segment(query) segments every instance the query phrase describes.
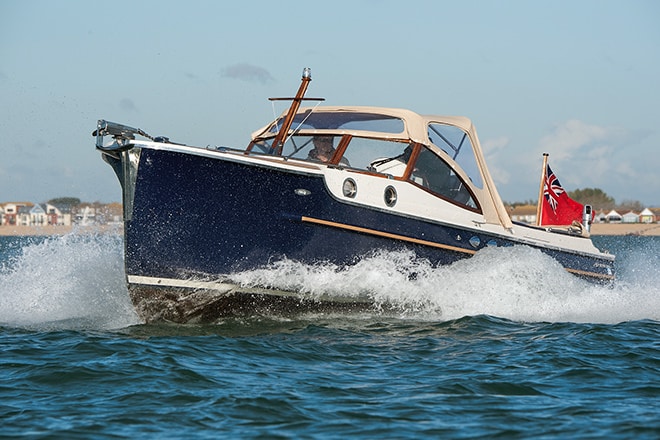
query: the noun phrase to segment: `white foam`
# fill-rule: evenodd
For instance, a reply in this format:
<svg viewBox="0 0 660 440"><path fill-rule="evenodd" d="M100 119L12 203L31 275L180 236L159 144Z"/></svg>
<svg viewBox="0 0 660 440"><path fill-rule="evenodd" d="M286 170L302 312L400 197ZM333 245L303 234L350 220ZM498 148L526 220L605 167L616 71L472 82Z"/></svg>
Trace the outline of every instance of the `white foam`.
<svg viewBox="0 0 660 440"><path fill-rule="evenodd" d="M129 298L125 283L121 238L110 235L81 235L71 234L47 239L41 242L24 246L20 255L5 263L0 278L2 289L0 296L0 324L21 327L43 327L67 329L76 328L111 329L125 327L139 322Z"/></svg>
<svg viewBox="0 0 660 440"><path fill-rule="evenodd" d="M272 263L266 268L236 274L233 278L246 286L264 286L296 291L312 296L328 294L349 297L369 296L378 304L394 304L400 317L429 320L448 320L483 314L519 321L536 322L577 322L610 323L647 319L660 321L660 271L656 249L643 249L617 256L619 278L611 285L595 285L570 275L555 260L529 247L485 248L473 257L448 266L435 267L410 252L378 252L352 266L342 267L328 263L309 265L287 260ZM0 271L0 326L113 329L140 323L127 293L123 266L123 245L120 237L71 234L24 246L20 255L4 263Z"/></svg>
<svg viewBox="0 0 660 440"><path fill-rule="evenodd" d="M553 259L536 250L525 247L486 248L473 257L448 266L434 267L426 261L418 259L410 252L388 252L377 253L353 266L345 268L330 264L306 265L291 261L275 262L266 269L244 272L234 278L245 285L258 285L298 291L311 295L371 296L377 303L397 304L404 316L422 319L447 320L483 314L519 321L536 322L578 322L611 323L643 319L660 320L660 297L658 290L658 269L642 265L635 269L636 279L627 278L618 280L611 285L596 285L571 275Z"/></svg>

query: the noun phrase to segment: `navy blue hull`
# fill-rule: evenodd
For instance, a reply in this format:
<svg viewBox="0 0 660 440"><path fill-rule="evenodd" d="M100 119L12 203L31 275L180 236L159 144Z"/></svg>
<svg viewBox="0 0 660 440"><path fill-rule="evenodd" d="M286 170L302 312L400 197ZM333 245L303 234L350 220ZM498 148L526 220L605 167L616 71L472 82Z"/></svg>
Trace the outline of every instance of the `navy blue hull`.
<svg viewBox="0 0 660 440"><path fill-rule="evenodd" d="M328 261L341 265L353 263L377 249L392 250L406 248L436 264L446 264L468 257L486 245L509 246L516 242L485 234L478 234L479 244L474 246L468 242L475 233L430 222L344 203L333 198L326 190L322 176L297 174L176 152L144 149L141 155L132 215L125 225L127 274L153 277L180 278L195 276L222 277L237 271L256 268L283 257L309 263ZM584 255L539 248L556 259L569 270L607 276L611 275L611 262ZM395 239L392 235L409 239L405 240ZM317 220L330 223L320 225ZM301 196L300 189L308 190Z"/></svg>

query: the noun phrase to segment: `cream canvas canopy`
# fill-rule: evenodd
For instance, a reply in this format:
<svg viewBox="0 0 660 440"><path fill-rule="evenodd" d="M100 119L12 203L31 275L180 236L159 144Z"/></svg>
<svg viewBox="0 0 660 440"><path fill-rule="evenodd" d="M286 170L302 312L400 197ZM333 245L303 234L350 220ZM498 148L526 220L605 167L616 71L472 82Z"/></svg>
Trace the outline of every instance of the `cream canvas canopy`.
<svg viewBox="0 0 660 440"><path fill-rule="evenodd" d="M359 130L341 127L335 128L298 129L294 124L289 134L294 131L298 134L331 134L340 135L349 134L355 136L369 137L378 139L407 140L422 144L428 147L445 160L454 170L457 174L461 175L477 198L482 209L485 223L498 224L507 229L511 229L513 225L496 188L487 166L475 127L470 119L462 116L443 116L437 115L423 116L406 109L360 106L318 106L316 107L302 107L298 109L297 115L301 116L312 113L353 113L383 115L400 119L403 123L403 129L399 133ZM465 172L445 151L433 144L428 135L428 126L432 123L442 124L457 127L468 135L471 143L473 155L485 187L479 188L472 184ZM278 119L253 133L252 140L266 139L275 135L274 126L285 117L285 112Z"/></svg>

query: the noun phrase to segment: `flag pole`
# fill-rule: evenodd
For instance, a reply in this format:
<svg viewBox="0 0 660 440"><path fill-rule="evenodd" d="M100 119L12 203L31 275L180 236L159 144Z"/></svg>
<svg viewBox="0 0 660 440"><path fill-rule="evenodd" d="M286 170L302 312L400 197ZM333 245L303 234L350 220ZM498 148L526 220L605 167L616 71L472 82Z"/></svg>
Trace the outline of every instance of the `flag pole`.
<svg viewBox="0 0 660 440"><path fill-rule="evenodd" d="M537 205L536 222L536 226L541 226L542 204L543 193L545 181L547 167L547 163L549 154L547 153L543 153L543 163L540 184L538 199Z"/></svg>

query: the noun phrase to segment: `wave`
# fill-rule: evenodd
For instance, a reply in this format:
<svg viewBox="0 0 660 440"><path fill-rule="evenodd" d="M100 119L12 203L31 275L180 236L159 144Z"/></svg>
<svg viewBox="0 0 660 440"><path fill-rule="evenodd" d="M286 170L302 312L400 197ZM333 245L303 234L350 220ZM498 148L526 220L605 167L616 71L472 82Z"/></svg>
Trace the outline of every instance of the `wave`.
<svg viewBox="0 0 660 440"><path fill-rule="evenodd" d="M297 291L307 296L336 295L348 297L370 297L378 305L393 305L397 318L421 320L446 321L468 316L487 315L521 322L551 322L614 323L637 320L660 320L659 264L655 241L651 246L635 246L617 258L619 277L611 285L596 285L572 276L554 260L538 251L527 247L487 248L470 258L447 266L434 266L410 252L377 252L346 268L326 263L310 265L288 260L274 262L261 269L234 274L231 278L245 286L261 286ZM71 234L21 244L13 256L5 256L0 271L0 325L66 329L118 329L140 323L129 299L123 267L123 247L121 237L112 235L83 235Z"/></svg>
<svg viewBox="0 0 660 440"><path fill-rule="evenodd" d="M537 250L520 246L507 248L486 248L471 258L446 266L433 266L428 261L419 259L411 252L380 252L363 259L353 266L341 267L328 263L309 265L289 260L274 262L265 268L236 274L232 277L245 286L261 286L298 291L311 296L319 295L369 296L378 304L393 304L401 311L400 316L418 319L451 320L466 316L489 315L517 321L539 322L576 322L609 323L643 319L660 320L660 304L658 267L637 254L632 260L619 263L625 265L625 277L606 285L596 285L571 275L553 259Z"/></svg>
<svg viewBox="0 0 660 440"><path fill-rule="evenodd" d="M8 256L0 271L0 284L2 291L0 298L0 324L9 326L66 329L88 328L95 329L111 329L122 328L139 322L131 304L126 286L123 265L123 245L120 237L111 235L100 235L70 234L37 240L29 240L12 256Z"/></svg>

